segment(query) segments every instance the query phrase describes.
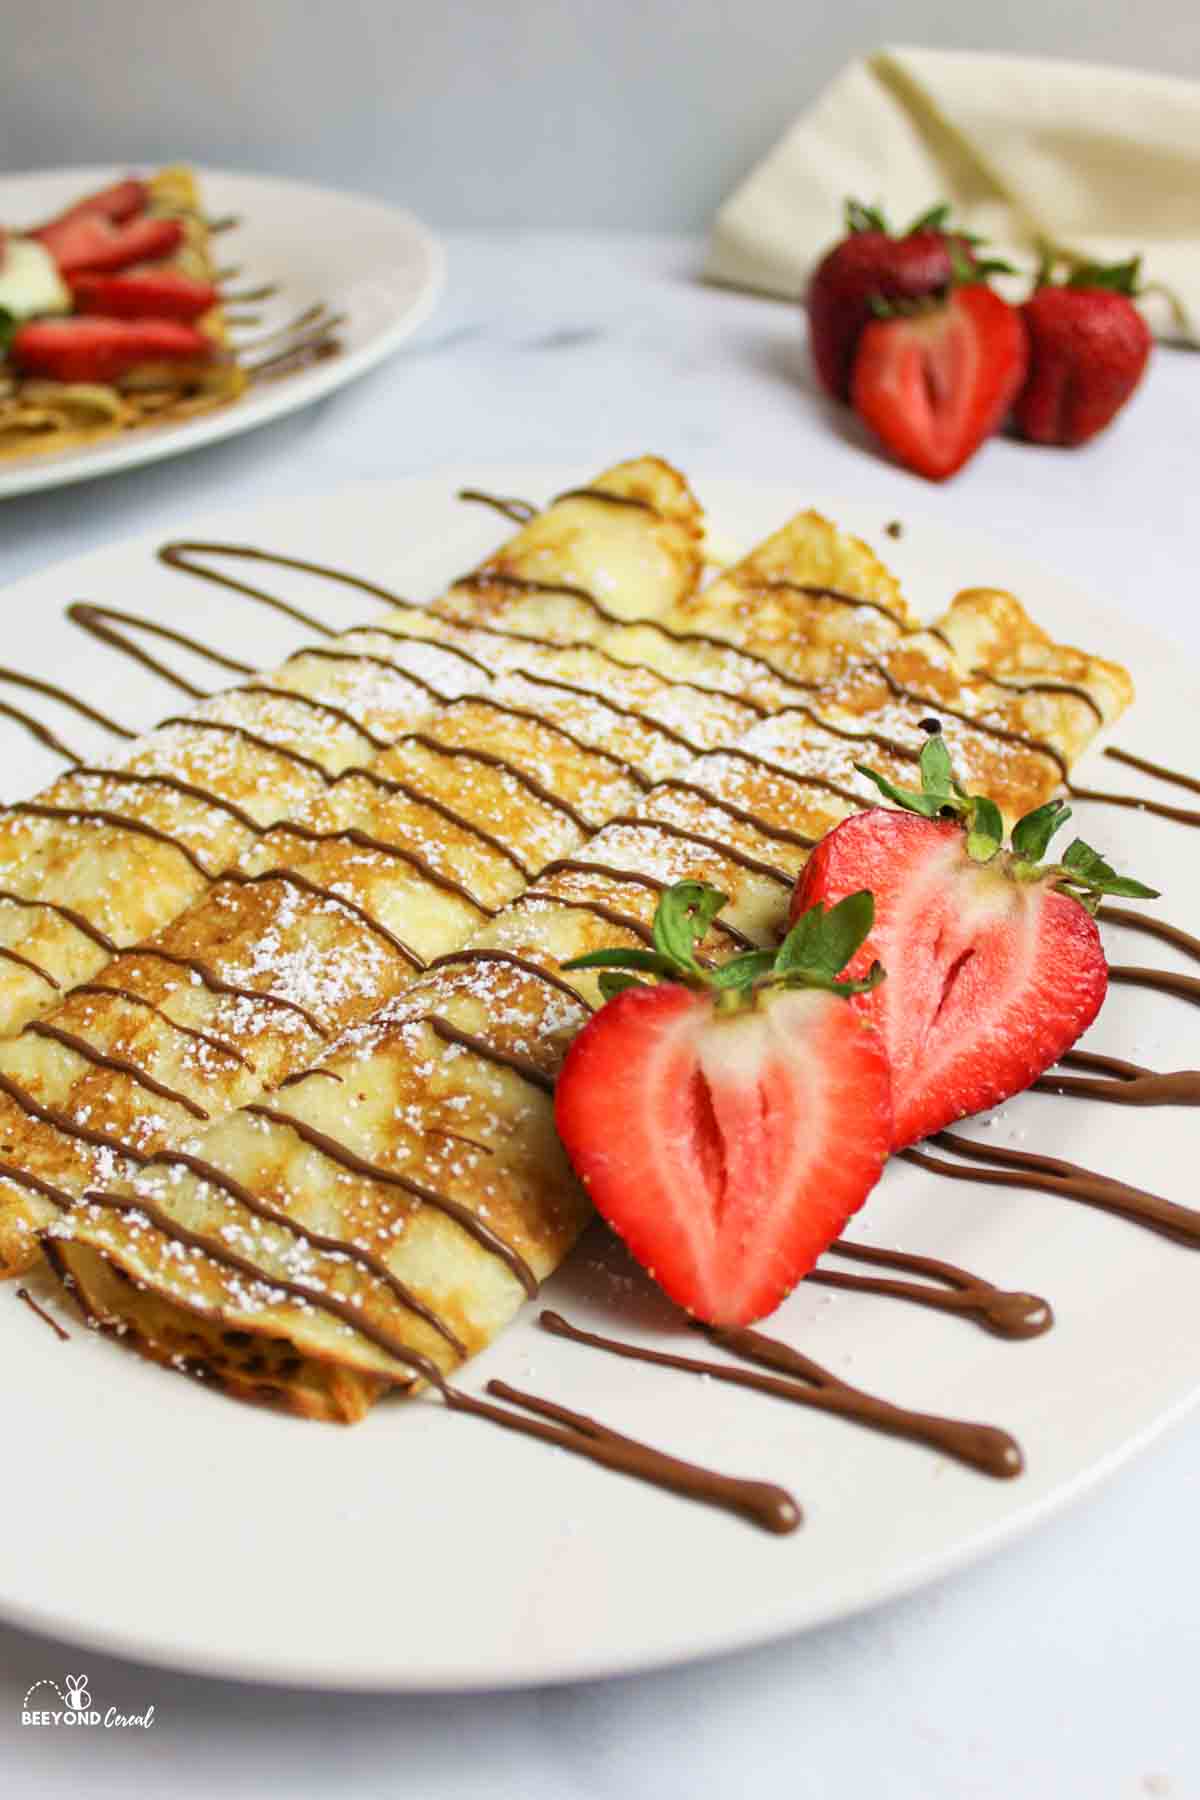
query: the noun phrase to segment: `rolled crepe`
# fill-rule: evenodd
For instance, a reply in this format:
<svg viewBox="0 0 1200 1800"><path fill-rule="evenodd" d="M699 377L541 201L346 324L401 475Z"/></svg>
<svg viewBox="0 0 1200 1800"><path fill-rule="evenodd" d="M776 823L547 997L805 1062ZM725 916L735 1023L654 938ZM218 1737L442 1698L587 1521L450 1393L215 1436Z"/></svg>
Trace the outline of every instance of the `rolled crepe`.
<svg viewBox="0 0 1200 1800"><path fill-rule="evenodd" d="M563 1054L599 995L593 974L563 969L569 959L607 944L644 942L661 889L682 879L706 880L731 897L700 949L714 961L781 935L795 877L813 840L867 799L857 761L911 782L929 712L943 718L960 778L1014 815L1047 799L1096 727L1097 699L1083 670L1076 691L1015 693L984 676L966 676L941 634L911 634L880 656L757 723L738 743L703 755L570 855L556 859L466 947L420 977L298 1080L203 1131L185 1156L163 1154L130 1181L106 1184L48 1226L49 1253L94 1318L156 1358L201 1373L235 1395L282 1404L310 1417L356 1419L382 1390L439 1380L490 1341L568 1251L591 1214L553 1131L552 1088Z"/></svg>
<svg viewBox="0 0 1200 1800"><path fill-rule="evenodd" d="M83 1179L122 1150L144 1156L304 1066L335 1034L403 986L430 958L462 942L524 884L534 868L640 797L656 778L706 744L746 730L757 711L721 694L692 693L693 739L656 718L656 708L671 710L670 682L576 648L546 648L498 624L475 630L408 607L392 616L401 622L350 634L350 647L300 652L290 663L334 667L344 699L392 692L395 656L409 648L407 630L441 634L436 645L414 639L419 656L449 638L488 697L461 694L438 709L427 696L422 730L406 730L391 752L321 780L316 795L271 829L245 820L246 850L194 905L158 934L105 965L0 1047L0 1115L7 1143L0 1186L0 1256L11 1272L26 1265L35 1247L30 1227L45 1201L21 1174L58 1182ZM699 574L699 512L681 477L653 458L612 469L591 488L555 503L500 552L505 590L524 606L526 591L550 622L560 608L599 607L581 583L621 573L620 603L632 617L662 611L684 594ZM489 681L486 671L508 664L524 672ZM626 700L597 698L596 685L623 691ZM392 738L408 720L394 711L386 723Z"/></svg>

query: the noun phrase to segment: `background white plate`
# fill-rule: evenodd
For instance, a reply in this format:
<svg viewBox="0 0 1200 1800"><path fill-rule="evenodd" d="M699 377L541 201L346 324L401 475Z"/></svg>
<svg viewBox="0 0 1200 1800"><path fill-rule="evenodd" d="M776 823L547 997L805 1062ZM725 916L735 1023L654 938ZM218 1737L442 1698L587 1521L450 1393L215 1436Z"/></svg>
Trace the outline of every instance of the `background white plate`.
<svg viewBox="0 0 1200 1800"><path fill-rule="evenodd" d="M414 215L358 195L290 180L197 168L206 215L214 219L232 214L240 223L213 240L219 264L239 266L234 291L276 282L281 290L272 300L243 309L262 314L262 322L233 336L257 337L321 302L347 320L335 333L343 347L338 356L252 389L229 406L176 424L148 427L83 448L0 464L0 498L92 477L145 463L245 431L311 403L365 372L394 351L431 313L445 281L445 258L440 244ZM130 172L124 168L92 168L0 176L0 219L12 228L37 224L80 197Z"/></svg>
<svg viewBox="0 0 1200 1800"><path fill-rule="evenodd" d="M783 1539L428 1404L382 1406L355 1430L316 1427L232 1404L79 1330L63 1346L17 1302L0 1294L0 1404L7 1471L0 1611L13 1621L100 1648L189 1669L289 1683L368 1689L447 1689L553 1681L646 1668L767 1639L909 1590L1008 1539L1089 1486L1183 1412L1200 1390L1196 1254L1121 1221L1050 1196L955 1183L897 1163L853 1230L858 1237L942 1256L1053 1300L1059 1323L1047 1337L1015 1344L898 1302L801 1286L770 1327L852 1381L902 1403L1005 1425L1022 1441L1029 1469L1018 1481L994 1482L917 1447L757 1396L601 1356L540 1334L533 1306L463 1379L470 1388L501 1375L687 1457L788 1485L807 1510L803 1530ZM810 502L875 543L929 618L963 585L1009 584L1055 633L1127 661L1139 682L1139 702L1115 734L1121 744L1179 768L1193 766L1197 688L1183 685L1177 653L1009 547L910 515L901 541L885 537L883 510L774 485L712 480L699 485L718 534L746 546ZM503 522L453 498L465 482L540 500L591 471L465 468L242 515L179 519L179 534L253 543L348 566L415 596L428 596L502 537ZM301 635L158 565L145 539L57 568L6 592L6 616L29 622L21 659L138 723L175 708L162 687L61 624L61 604L76 596L113 601L265 658L283 653ZM1194 1200L1194 1116L1183 1109L1140 1111L1030 1094L1004 1107L981 1135L1075 1159L1186 1203ZM593 1231L544 1296L578 1322L662 1343L679 1329L668 1308L598 1231ZM1080 805L1080 831L1166 894L1162 915L1187 926L1197 849L1188 829L1140 814ZM1116 988L1088 1042L1159 1068L1197 1065L1196 1009L1171 998ZM15 731L3 740L6 793L26 792L56 766ZM291 578L278 590L344 624L372 610ZM1167 947L1113 933L1115 958L1187 968ZM1091 755L1083 770L1096 784L1172 794ZM62 721L67 741L89 748L88 732Z"/></svg>

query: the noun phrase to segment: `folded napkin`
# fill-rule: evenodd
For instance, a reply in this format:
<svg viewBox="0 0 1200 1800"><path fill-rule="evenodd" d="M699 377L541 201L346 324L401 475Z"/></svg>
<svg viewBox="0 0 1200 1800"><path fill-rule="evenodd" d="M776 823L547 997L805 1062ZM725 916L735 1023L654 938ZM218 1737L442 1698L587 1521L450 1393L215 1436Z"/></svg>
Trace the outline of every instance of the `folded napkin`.
<svg viewBox="0 0 1200 1800"><path fill-rule="evenodd" d="M1144 310L1157 336L1200 345L1200 84L1126 69L968 52L889 48L849 64L720 209L714 226L705 273L717 282L797 299L815 262L838 235L845 197L884 203L894 224L907 222L941 199L952 203L956 219L1021 268L1035 267L1039 239L1061 252L1110 263L1143 252Z"/></svg>

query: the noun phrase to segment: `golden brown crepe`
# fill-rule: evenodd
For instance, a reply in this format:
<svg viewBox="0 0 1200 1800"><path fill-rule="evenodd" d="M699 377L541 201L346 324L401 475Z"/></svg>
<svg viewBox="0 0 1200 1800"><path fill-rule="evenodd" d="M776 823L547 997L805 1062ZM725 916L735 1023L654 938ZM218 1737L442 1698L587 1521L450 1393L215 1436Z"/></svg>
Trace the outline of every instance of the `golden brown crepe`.
<svg viewBox="0 0 1200 1800"><path fill-rule="evenodd" d="M940 625L935 632L896 632L868 663L846 666L813 692L801 688L736 743L701 755L568 857L556 859L460 953L419 978L367 1022L354 1026L308 1075L197 1134L190 1162L167 1155L62 1214L49 1228L53 1258L98 1322L121 1330L151 1356L194 1369L240 1396L273 1400L311 1417L355 1419L383 1389L439 1378L490 1341L570 1248L590 1213L553 1132L552 1087L563 1053L599 995L592 974L563 971L566 960L602 945L644 941L663 884L704 879L731 897L701 949L713 959L777 939L808 844L868 797L856 761L910 781L929 712L942 718L960 777L1014 815L1046 800L1093 731L1114 684L1103 668L1079 667L1072 691L1020 693L959 668ZM767 643L774 667L811 656L811 596L802 572L790 588L774 587L765 626L736 579L699 607L709 634Z"/></svg>
<svg viewBox="0 0 1200 1800"><path fill-rule="evenodd" d="M333 670L348 732L369 717L372 744L398 740L365 770L348 763L284 812L277 794L271 829L245 822L226 872L165 929L98 967L0 1044L0 1158L11 1173L0 1183L0 1258L12 1272L33 1253L29 1226L44 1204L19 1172L77 1188L122 1150L143 1154L180 1141L201 1123L286 1077L435 958L465 940L551 856L582 842L594 824L634 805L649 785L707 744L741 734L758 715L732 697L689 690L692 738L657 717L681 709L672 684L648 670L628 668L584 646L548 647L502 629L503 601L484 630L463 627L413 607L291 660L284 672ZM652 458L611 469L590 490L555 503L488 564L525 610L526 583L544 621L585 605L592 630L620 629L584 586L620 572L621 605L633 615L661 612L685 594L698 577L699 510L680 476ZM136 902L111 888L113 858L161 840L100 813L80 864L80 881L128 918ZM479 694L459 693L439 708L426 690L414 722L410 680L397 675L397 657L438 658L449 645ZM166 791L181 842L185 822L198 838L193 861L168 843L165 856L194 877L213 808L193 782ZM71 914L33 911L80 955L95 948L77 920L116 935L111 912L84 911L84 895L70 891ZM64 817L60 783L54 813L32 815L52 854L78 827ZM23 939L16 973L25 975L33 953ZM112 834L96 857L95 826ZM89 1142L70 1135L74 1121L86 1126ZM243 695L271 708L275 695Z"/></svg>

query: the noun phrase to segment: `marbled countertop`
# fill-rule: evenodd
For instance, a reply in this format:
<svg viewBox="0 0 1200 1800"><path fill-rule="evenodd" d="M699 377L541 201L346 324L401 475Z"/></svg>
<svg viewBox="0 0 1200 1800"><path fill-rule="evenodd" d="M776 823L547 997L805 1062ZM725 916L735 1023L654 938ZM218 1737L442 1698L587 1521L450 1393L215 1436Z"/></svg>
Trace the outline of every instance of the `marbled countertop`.
<svg viewBox="0 0 1200 1800"><path fill-rule="evenodd" d="M1087 1500L973 1570L851 1621L749 1654L636 1680L494 1697L388 1699L287 1693L139 1669L0 1627L0 1766L5 1800L119 1800L143 1786L172 1800L364 1800L397 1795L442 1800L717 1800L741 1793L792 1800L1198 1800L1200 1739L1194 1688L1200 1650L1192 1544L1200 1485L1200 1418L1193 1417ZM607 234L475 233L450 238L451 284L439 312L392 362L338 395L242 438L104 480L0 502L0 584L121 535L185 531L193 513L459 463L606 461L654 449L695 475L742 474L795 482L798 505L809 495L877 497L885 518L922 510L1008 537L1198 655L1200 356L1160 351L1127 418L1091 448L1071 455L995 441L948 487L937 491L865 451L856 426L815 394L796 310L699 286L695 241ZM84 1735L21 1730L20 1698L37 1677L86 1666L93 1688L157 1710L153 1731ZM88 1556L86 1480L80 1482L80 1538L61 1553Z"/></svg>

